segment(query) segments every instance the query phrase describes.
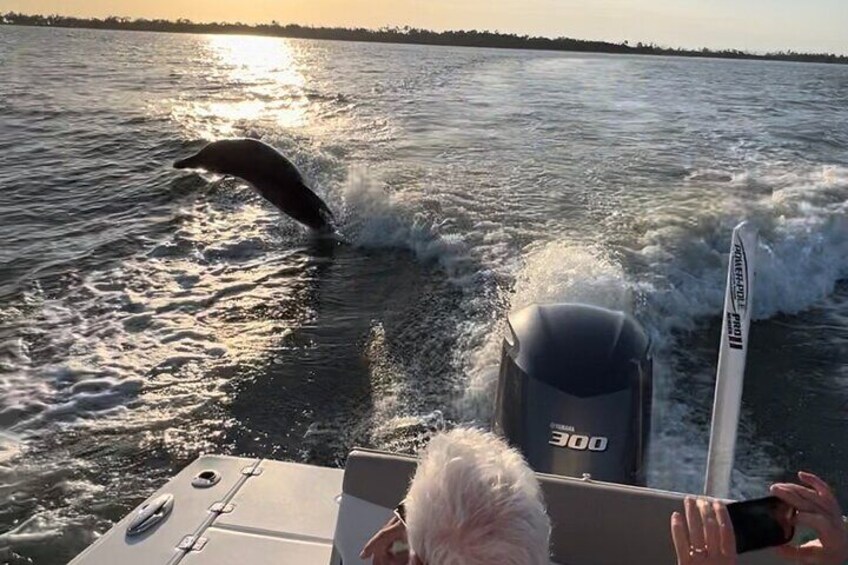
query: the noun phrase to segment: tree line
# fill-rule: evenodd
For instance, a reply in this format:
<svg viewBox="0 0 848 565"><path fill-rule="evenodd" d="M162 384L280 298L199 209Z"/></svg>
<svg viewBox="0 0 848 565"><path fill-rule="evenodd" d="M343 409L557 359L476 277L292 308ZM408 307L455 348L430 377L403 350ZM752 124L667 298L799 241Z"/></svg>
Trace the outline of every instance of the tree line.
<svg viewBox="0 0 848 565"><path fill-rule="evenodd" d="M196 23L186 19L173 21L161 19L134 19L111 16L104 19L71 17L55 15L33 15L11 12L0 16L0 24L30 26L186 33L225 34L238 34L292 38L455 46L631 54L639 54L742 59L773 60L848 64L848 56L825 53L798 53L790 50L763 54L755 54L735 49L715 50L704 48L699 50L663 47L652 43L617 43L576 39L563 37L552 38L487 31L463 30L438 32L406 26L381 28L376 30L363 28L317 27L294 24L282 25L275 21L268 24L251 25L242 23Z"/></svg>

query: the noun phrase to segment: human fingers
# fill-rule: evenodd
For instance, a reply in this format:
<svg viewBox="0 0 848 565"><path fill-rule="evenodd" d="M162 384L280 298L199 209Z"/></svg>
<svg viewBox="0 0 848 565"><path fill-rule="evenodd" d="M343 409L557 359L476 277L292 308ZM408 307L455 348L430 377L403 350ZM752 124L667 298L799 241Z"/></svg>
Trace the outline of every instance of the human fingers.
<svg viewBox="0 0 848 565"><path fill-rule="evenodd" d="M388 551L384 553L374 555L372 565L406 565L408 558L408 552L404 552L397 554L393 554Z"/></svg>
<svg viewBox="0 0 848 565"><path fill-rule="evenodd" d="M822 504L818 503L817 494L813 491L799 485L785 483L780 483L770 486L771 493L799 511L825 513L829 513Z"/></svg>
<svg viewBox="0 0 848 565"><path fill-rule="evenodd" d="M704 529L705 548L708 556L714 557L722 555L721 548L721 540L719 526L711 503L704 499L699 499L697 503Z"/></svg>
<svg viewBox="0 0 848 565"><path fill-rule="evenodd" d="M362 549L359 555L359 559L365 559L373 555L379 542L379 532L367 541L365 545Z"/></svg>
<svg viewBox="0 0 848 565"><path fill-rule="evenodd" d="M796 525L806 526L814 530L822 541L826 541L832 538L835 534L839 534L841 530L841 523L835 521L827 516L818 513L800 512L796 514L795 521Z"/></svg>
<svg viewBox="0 0 848 565"><path fill-rule="evenodd" d="M373 565L406 565L409 561L409 551L402 551L395 553L389 553L384 563L376 563Z"/></svg>
<svg viewBox="0 0 848 565"><path fill-rule="evenodd" d="M726 556L731 556L736 555L736 545L735 534L731 520L725 504L717 501L713 505L719 527L720 537L720 543L721 553Z"/></svg>
<svg viewBox="0 0 848 565"><path fill-rule="evenodd" d="M790 485L789 490L795 492L804 499L815 507L820 513L833 515L837 513L838 506L834 506L826 499L819 494L816 490L799 485Z"/></svg>
<svg viewBox="0 0 848 565"><path fill-rule="evenodd" d="M691 549L694 550L703 550L706 544L703 521L695 499L687 496L684 501L684 506L686 518Z"/></svg>
<svg viewBox="0 0 848 565"><path fill-rule="evenodd" d="M796 562L806 565L814 565L843 564L848 559L848 555L840 556L825 547L820 540L816 539L795 548L794 554Z"/></svg>
<svg viewBox="0 0 848 565"><path fill-rule="evenodd" d="M386 538L387 533L385 528L380 530L370 538L360 553L360 558L364 559L372 556L376 553L382 553L388 545Z"/></svg>
<svg viewBox="0 0 848 565"><path fill-rule="evenodd" d="M799 555L799 548L790 544L774 547L774 551L784 559L791 562L798 563L802 561Z"/></svg>
<svg viewBox="0 0 848 565"><path fill-rule="evenodd" d="M832 490L826 482L814 474L805 471L801 471L797 474L801 482L814 489L819 496L821 501L829 510L835 514L841 515L842 513L838 500Z"/></svg>
<svg viewBox="0 0 848 565"><path fill-rule="evenodd" d="M402 538L402 525L397 519L392 519L367 542L360 553L360 558L363 559L374 556L380 556L386 554L395 540Z"/></svg>
<svg viewBox="0 0 848 565"><path fill-rule="evenodd" d="M671 516L671 532L674 546L678 561L678 565L687 565L690 561L690 550L691 548L686 520L680 512L674 512Z"/></svg>

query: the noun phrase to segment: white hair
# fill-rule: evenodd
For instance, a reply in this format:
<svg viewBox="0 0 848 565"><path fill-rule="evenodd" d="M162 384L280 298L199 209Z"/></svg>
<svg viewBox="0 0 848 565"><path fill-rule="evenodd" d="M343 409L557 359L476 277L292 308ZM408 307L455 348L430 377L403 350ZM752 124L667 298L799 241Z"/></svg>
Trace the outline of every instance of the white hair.
<svg viewBox="0 0 848 565"><path fill-rule="evenodd" d="M461 428L433 437L419 463L405 501L408 538L411 549L427 565L548 565L550 557L550 523L536 476L519 453L494 434L472 429Z"/></svg>

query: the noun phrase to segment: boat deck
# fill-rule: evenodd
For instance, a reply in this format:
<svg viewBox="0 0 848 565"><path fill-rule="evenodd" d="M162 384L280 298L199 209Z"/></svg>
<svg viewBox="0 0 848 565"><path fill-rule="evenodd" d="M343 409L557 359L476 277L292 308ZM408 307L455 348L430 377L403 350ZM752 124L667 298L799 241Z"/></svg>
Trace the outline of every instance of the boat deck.
<svg viewBox="0 0 848 565"><path fill-rule="evenodd" d="M133 538L125 534L135 512L121 521L99 540L72 561L72 565L119 565L181 564L230 565L241 562L257 565L332 565L363 563L357 556L364 542L389 518L392 509L404 495L415 464L414 458L358 449L351 454L344 470L265 460L205 455L192 463L147 500L139 508L165 494L173 494L173 508L161 522ZM556 563L564 565L671 564L675 562L668 526L671 511L682 507L682 494L547 475L540 475L554 529L552 554ZM205 489L192 486L192 482L202 471L216 470L221 480ZM743 555L740 564L755 565L775 562L770 551Z"/></svg>

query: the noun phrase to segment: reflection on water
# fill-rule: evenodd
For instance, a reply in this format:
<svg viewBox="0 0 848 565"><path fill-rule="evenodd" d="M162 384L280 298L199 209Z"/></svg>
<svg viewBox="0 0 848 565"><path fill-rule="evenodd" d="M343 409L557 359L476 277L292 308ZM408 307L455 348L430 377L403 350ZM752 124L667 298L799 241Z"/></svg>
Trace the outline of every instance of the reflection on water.
<svg viewBox="0 0 848 565"><path fill-rule="evenodd" d="M285 39L242 36L207 36L202 38L202 61L207 67L207 88L216 94L200 101L185 95L175 102L170 114L188 127L194 137L213 140L236 135L244 123L254 127L259 124L268 129L304 127L308 122L308 100L304 89L306 80L302 72L302 48Z"/></svg>
<svg viewBox="0 0 848 565"><path fill-rule="evenodd" d="M744 216L757 222L765 241L755 303L763 318L810 309L848 275L848 136L848 104L843 104L848 67L468 49L234 37L11 28L0 33L0 46L13 45L12 62L0 68L0 146L12 148L0 169L0 488L0 563L54 565L68 561L202 451L339 465L354 444L411 452L434 430L454 422L488 421L492 397L473 396L497 377L499 337L506 310L531 301L584 301L607 306L631 304L658 344L651 485L695 492L702 482L729 232ZM734 481L737 496L756 496L785 469L812 468L846 492L843 405L848 394L844 335L831 329L848 321L848 294L843 290L808 316L756 323ZM263 137L290 157L335 211L351 244L327 249L241 183L173 171L169 164L206 140L235 135ZM465 410L465 392L485 410Z"/></svg>
<svg viewBox="0 0 848 565"><path fill-rule="evenodd" d="M204 38L208 45L210 52L216 56L222 69L229 71L233 78L244 82L265 80L273 74L276 84L284 86L303 87L303 76L294 68L297 63L295 49L289 40L273 38L238 36L209 36Z"/></svg>

